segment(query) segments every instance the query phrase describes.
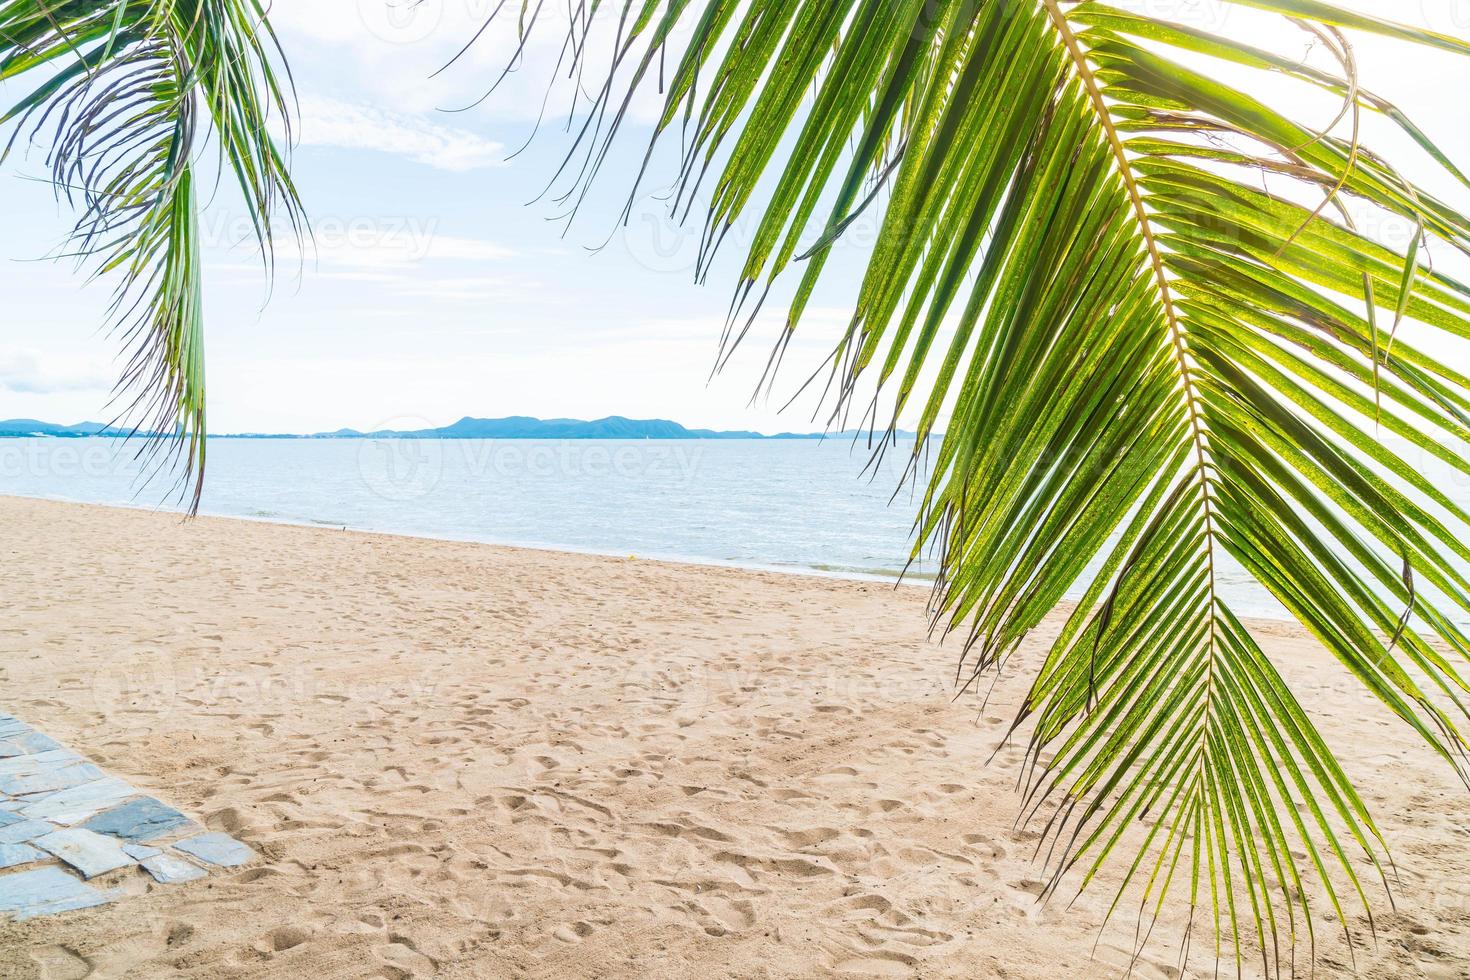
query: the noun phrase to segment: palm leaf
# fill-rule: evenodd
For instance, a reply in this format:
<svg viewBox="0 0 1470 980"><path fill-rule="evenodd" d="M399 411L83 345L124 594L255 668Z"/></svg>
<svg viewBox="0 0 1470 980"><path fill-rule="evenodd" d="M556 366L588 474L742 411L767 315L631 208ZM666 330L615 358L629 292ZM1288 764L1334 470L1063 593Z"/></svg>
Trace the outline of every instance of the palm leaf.
<svg viewBox="0 0 1470 980"><path fill-rule="evenodd" d="M892 413L919 416L919 454L949 415L920 504L915 552L937 543L944 558L937 594L940 621L968 632L963 676L973 680L1008 657L1069 594L1082 594L1037 672L1016 728L1030 733L1026 817L1041 822L1053 892L1068 879L1085 888L1108 868L1148 918L1178 895L1237 959L1256 954L1275 972L1317 931L1317 894L1353 942L1350 913L1386 875L1386 844L1359 792L1220 584L1226 563L1241 565L1334 654L1339 664L1464 777L1465 617L1470 611L1470 516L1385 439L1389 434L1469 474L1470 380L1431 351L1470 334L1470 287L1419 262L1433 248L1470 254L1470 220L1358 140L1365 117L1388 120L1416 146L1419 172L1437 169L1464 187L1467 178L1402 111L1360 84L1347 30L1467 55L1466 42L1306 0L1237 0L1333 56L1333 71L1107 2L960 0L594 0L576 4L565 52L583 59L599 12L618 22L614 58L558 175L564 200L580 205L625 121L634 90L660 83L665 107L644 161L671 129L683 142L673 213L709 201L698 277L738 221L753 228L724 344L737 344L778 277L800 263L781 344L795 331L838 243L860 213L881 209L882 223L827 379L835 419L852 407L861 380L886 393ZM1243 74L1310 89L1337 106L1338 124L1321 131L1197 66L1225 62ZM1416 239L1403 253L1361 232L1351 216L1365 212L1406 220ZM526 0L520 29L534 30L545 0Z"/></svg>
<svg viewBox="0 0 1470 980"><path fill-rule="evenodd" d="M269 265L274 214L281 207L299 232L300 202L271 133L272 120L289 133L289 106L272 64L280 55L258 0L0 0L0 81L32 79L34 87L0 118L13 129L3 155L9 155L24 140L48 144L49 180L80 211L69 253L92 260L94 273L117 281L110 315L131 353L119 385L120 417L132 419L132 431L150 436L145 452L151 457L171 446L162 462L182 462L181 487L192 485L191 511L198 508L206 460L201 247L198 194L202 178L200 152L210 139L217 149L216 171L232 174Z"/></svg>

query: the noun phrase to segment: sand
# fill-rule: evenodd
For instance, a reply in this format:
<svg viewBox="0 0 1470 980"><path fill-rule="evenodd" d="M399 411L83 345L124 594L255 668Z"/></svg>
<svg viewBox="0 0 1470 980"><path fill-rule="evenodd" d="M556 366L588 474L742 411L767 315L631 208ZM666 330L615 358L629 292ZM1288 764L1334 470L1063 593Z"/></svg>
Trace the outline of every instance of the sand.
<svg viewBox="0 0 1470 980"><path fill-rule="evenodd" d="M0 977L103 977L780 977L842 974L1038 978L1123 975L1132 951L1132 918L1098 933L1109 893L1039 905L1034 831L1015 828L1018 748L993 754L1040 648L1025 649L982 716L974 700L952 698L954 650L926 636L923 589L375 535L2 498L4 615L0 622L0 705L263 855L257 866L55 919L0 926ZM1356 953L1364 976L1466 976L1470 965L1470 834L1466 791L1403 730L1360 696L1314 645L1282 623L1260 630L1359 782L1393 845L1401 879L1395 913L1378 893L1378 941ZM1179 922L1165 922L1134 971L1141 977L1178 977ZM1347 971L1348 954L1333 926L1319 927L1317 976ZM1196 941L1187 973L1211 974L1214 954Z"/></svg>

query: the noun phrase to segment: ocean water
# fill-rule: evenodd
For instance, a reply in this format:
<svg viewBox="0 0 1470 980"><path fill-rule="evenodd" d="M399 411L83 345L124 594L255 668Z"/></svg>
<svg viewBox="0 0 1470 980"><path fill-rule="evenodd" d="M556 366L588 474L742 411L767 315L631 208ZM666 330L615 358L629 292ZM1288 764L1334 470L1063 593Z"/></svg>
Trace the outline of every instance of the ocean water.
<svg viewBox="0 0 1470 980"><path fill-rule="evenodd" d="M895 578L909 558L914 505L907 493L891 502L913 443L901 446L873 469L868 448L849 439L772 441L298 440L212 439L208 447L208 477L201 512L217 515L522 546L866 577ZM0 493L96 503L177 509L170 480L147 479L148 469L135 456L141 444L107 439L0 439ZM931 582L935 564L920 560L909 569L913 582Z"/></svg>
<svg viewBox="0 0 1470 980"><path fill-rule="evenodd" d="M202 512L215 515L451 539L896 581L911 553L915 500L908 489L895 496L913 443L893 448L874 466L866 444L837 438L820 441L245 440L211 439ZM177 510L177 497L168 480L147 480L148 469L136 458L140 444L108 439L0 439L0 494ZM1226 596L1241 615L1283 619L1288 613L1242 571L1227 561L1220 571ZM910 566L905 582L930 584L938 563L925 554ZM1470 502L1470 481L1437 463L1451 496Z"/></svg>

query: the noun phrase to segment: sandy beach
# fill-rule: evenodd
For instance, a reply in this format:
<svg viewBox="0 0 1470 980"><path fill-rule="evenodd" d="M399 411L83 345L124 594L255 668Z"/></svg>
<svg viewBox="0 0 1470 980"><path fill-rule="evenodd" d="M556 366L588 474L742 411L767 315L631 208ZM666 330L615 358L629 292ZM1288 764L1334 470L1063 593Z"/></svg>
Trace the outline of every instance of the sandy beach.
<svg viewBox="0 0 1470 980"><path fill-rule="evenodd" d="M1019 747L996 751L1046 637L1023 650L981 714L978 700L952 697L955 650L926 636L923 589L394 537L0 497L5 614L0 620L0 706L263 856L249 868L57 918L0 926L0 977L764 977L862 975L1040 978L1124 975L1131 958L1134 918L1126 913L1100 934L1110 890L1040 905L1034 830L1014 827ZM1377 936L1356 951L1356 972L1368 977L1470 976L1470 836L1465 791L1410 733L1363 697L1317 647L1286 624L1261 625L1268 647L1364 791L1398 862L1397 911L1377 892ZM1162 923L1134 972L1141 977L1178 977L1181 919ZM1317 975L1337 976L1353 969L1339 929L1324 917L1318 924ZM1187 974L1213 973L1213 949L1196 937Z"/></svg>

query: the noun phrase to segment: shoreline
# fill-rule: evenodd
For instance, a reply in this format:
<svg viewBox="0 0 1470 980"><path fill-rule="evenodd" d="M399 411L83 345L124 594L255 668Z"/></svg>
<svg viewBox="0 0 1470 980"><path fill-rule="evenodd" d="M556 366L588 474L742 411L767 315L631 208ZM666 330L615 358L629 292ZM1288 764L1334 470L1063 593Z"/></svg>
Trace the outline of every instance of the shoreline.
<svg viewBox="0 0 1470 980"><path fill-rule="evenodd" d="M188 518L180 511L140 504L133 505L0 492L0 507L7 501L26 501L171 518L182 527L192 520L231 522L360 537L429 544L439 543L558 558L585 558L604 559L619 563L635 562L680 569L753 574L818 582L889 586L897 594L931 593L932 583L899 579L896 573L882 575L822 570L808 567L768 565L683 556L635 554L558 545L545 545L501 541L465 536L457 537L373 529L282 518L201 511L195 518ZM1252 612L1239 617L1244 624L1273 635L1285 633L1307 636L1299 622L1286 616L1271 616ZM1050 620L1075 606L1071 599L1065 599L1046 617ZM942 634L936 634L936 643L942 642Z"/></svg>
<svg viewBox="0 0 1470 980"><path fill-rule="evenodd" d="M218 520L231 520L342 533L379 536L400 539L483 545L489 547L553 554L647 561L670 565L770 573L778 575L893 585L897 588L931 589L933 575L926 580L915 573L905 576L893 571L871 572L826 569L810 566L764 564L693 556L645 553L637 554L564 545L499 540L470 536L439 535L334 524L307 519L298 520L277 516L248 515L202 510L197 516ZM130 504L8 492L0 492L0 500L27 500L155 514L187 519L182 512L163 505Z"/></svg>
<svg viewBox="0 0 1470 980"><path fill-rule="evenodd" d="M762 573L788 577L886 585L898 590L921 590L926 593L932 592L933 574L904 576L897 572L869 573L852 570L834 570L808 566L766 564L681 555L624 552L562 545L499 540L480 537L432 534L359 527L273 516L244 515L201 510L197 517L359 535L377 536L402 540L464 544L544 554L631 560L676 566ZM36 501L158 515L187 520L183 513L161 505L129 504L6 492L0 492L0 500ZM1240 614L1241 621L1271 627L1299 628L1297 621L1284 613L1275 615L1251 609ZM1070 607L1070 600L1065 600L1060 608Z"/></svg>

